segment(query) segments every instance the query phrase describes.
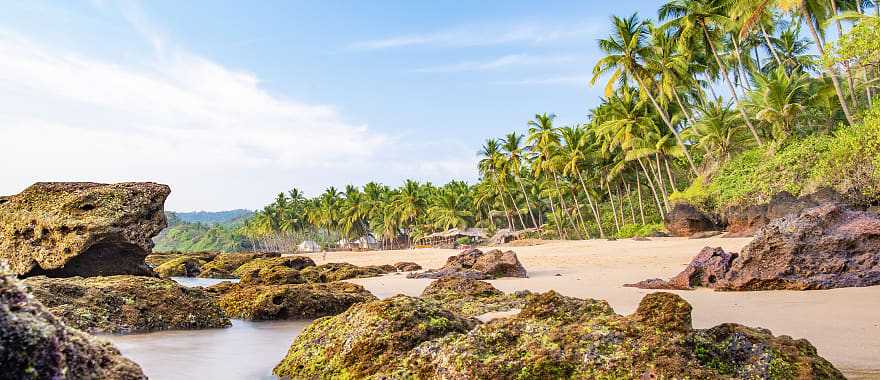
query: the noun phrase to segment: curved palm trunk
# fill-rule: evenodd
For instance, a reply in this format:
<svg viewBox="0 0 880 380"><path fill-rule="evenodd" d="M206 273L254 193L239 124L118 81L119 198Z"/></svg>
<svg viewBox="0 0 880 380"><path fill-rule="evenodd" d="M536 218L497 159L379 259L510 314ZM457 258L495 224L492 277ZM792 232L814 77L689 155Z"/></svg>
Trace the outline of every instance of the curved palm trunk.
<svg viewBox="0 0 880 380"><path fill-rule="evenodd" d="M738 65L737 70L741 72L741 80L744 89L748 90L752 90L750 83L748 82L748 78L746 68L742 61L742 54L740 50L739 45L735 36L731 38L733 43L737 61Z"/></svg>
<svg viewBox="0 0 880 380"><path fill-rule="evenodd" d="M690 154L683 142L678 132L672 124L668 116L659 105L648 87L645 86L641 77L636 75L636 79L640 87L644 89L651 102L660 115L661 118L673 134L677 143L683 151L694 174L698 174L696 167Z"/></svg>
<svg viewBox="0 0 880 380"><path fill-rule="evenodd" d="M558 226L560 225L554 202L552 195L551 194L548 198L551 209L551 213L553 216L555 220L556 225ZM564 231L565 230L557 228L557 233L560 239L565 240L567 240L567 233L566 235Z"/></svg>
<svg viewBox="0 0 880 380"><path fill-rule="evenodd" d="M637 224L637 223L634 211L634 205L632 199L632 193L631 188L628 182L624 181L623 181L625 189L625 191L627 195L626 197L628 202L630 206L630 212L633 225Z"/></svg>
<svg viewBox="0 0 880 380"><path fill-rule="evenodd" d="M777 63L780 67L783 65L782 61L779 56L778 53L773 45L765 28L763 24L761 24L761 31L766 44L769 50Z"/></svg>
<svg viewBox="0 0 880 380"><path fill-rule="evenodd" d="M643 202L641 188L640 182L641 183L640 177L638 169L636 169L636 182L637 192L639 204L639 208L642 226L646 224L645 217Z"/></svg>
<svg viewBox="0 0 880 380"><path fill-rule="evenodd" d="M505 212L505 215L509 230L514 232L514 227L510 216L510 212L504 200L503 193L501 197L501 202Z"/></svg>
<svg viewBox="0 0 880 380"><path fill-rule="evenodd" d="M556 174L555 170L551 170L554 177L554 181L555 185L562 209L562 212L565 216L569 223L571 227L577 230L577 227L571 216L567 211L567 207L564 198L563 194L559 185L558 175Z"/></svg>
<svg viewBox="0 0 880 380"><path fill-rule="evenodd" d="M677 103L682 110L682 111L685 115L687 119L689 124L693 126L695 123L693 118L691 114L687 108L685 106L681 100L677 90L673 89L674 98L675 98Z"/></svg>
<svg viewBox="0 0 880 380"><path fill-rule="evenodd" d="M599 231L601 238L605 238L604 230L601 221L598 211L594 205L590 194L586 186L580 171L578 171L578 177L583 189L584 190L592 212L596 221Z"/></svg>
<svg viewBox="0 0 880 380"><path fill-rule="evenodd" d="M533 224L533 228L538 228L538 224L534 215L528 195L520 177L518 172L514 177L519 185L524 197L527 207L530 216Z"/></svg>
<svg viewBox="0 0 880 380"><path fill-rule="evenodd" d="M521 214L513 196L512 192L508 191L508 195L510 198L512 202L513 208L514 209L523 229L526 229L525 224Z"/></svg>
<svg viewBox="0 0 880 380"><path fill-rule="evenodd" d="M678 192L675 182L675 180L670 168L669 164L669 160L664 157L664 160L663 160L666 170L671 186L671 187L674 192Z"/></svg>
<svg viewBox="0 0 880 380"><path fill-rule="evenodd" d="M651 167L652 172L655 176L656 181L657 179L658 186L661 190L661 194L663 195L663 202L668 213L670 210L670 206L668 202L668 194L665 183L663 179L659 158L659 154L655 154L655 161L656 167L652 166Z"/></svg>
<svg viewBox="0 0 880 380"><path fill-rule="evenodd" d="M851 67L848 61L843 61L844 69L848 81L850 92L850 96L854 107L858 108L858 102L856 93L855 88L855 83L853 78L852 73ZM842 37L844 33L842 25L839 19L835 18L835 22L838 33L838 38ZM839 16L838 15L838 8L835 0L829 0L831 4L832 10L835 17ZM856 0L857 3L862 0Z"/></svg>
<svg viewBox="0 0 880 380"><path fill-rule="evenodd" d="M619 222L616 208L613 195L612 194L609 186L608 181L604 181L606 189L612 208L613 219L614 219L616 230L619 235L620 232L620 226Z"/></svg>
<svg viewBox="0 0 880 380"><path fill-rule="evenodd" d="M728 86L730 91L745 122L759 146L763 145L762 141L744 108L741 106L738 94L729 76L726 68L723 64L716 50L714 43L711 39L705 22L702 22L702 27L706 41L718 65L725 82Z"/></svg>
<svg viewBox="0 0 880 380"><path fill-rule="evenodd" d="M826 72L830 77L838 97L842 109L849 124L852 125L854 122L841 87L838 79L832 67L826 66L825 68ZM800 8L802 15L805 19L818 50L820 56L824 56L825 52L824 47L814 24L812 16L807 9L805 0L800 0Z"/></svg>
<svg viewBox="0 0 880 380"><path fill-rule="evenodd" d="M640 157L638 161L647 179L658 209L658 213L663 220L665 217L662 204L658 196L657 191L654 184L649 171L648 171Z"/></svg>
<svg viewBox="0 0 880 380"><path fill-rule="evenodd" d="M573 200L574 200L578 218L580 223L581 229L583 230L585 238L590 239L591 237L589 230L586 224L583 219L581 211L581 207L578 198L573 188L572 190Z"/></svg>

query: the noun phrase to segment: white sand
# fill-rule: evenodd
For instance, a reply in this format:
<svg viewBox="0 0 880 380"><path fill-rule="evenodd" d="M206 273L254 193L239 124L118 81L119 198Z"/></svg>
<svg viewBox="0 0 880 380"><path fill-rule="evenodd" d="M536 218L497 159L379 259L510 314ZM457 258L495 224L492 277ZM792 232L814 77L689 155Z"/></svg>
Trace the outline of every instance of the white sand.
<svg viewBox="0 0 880 380"><path fill-rule="evenodd" d="M865 288L850 288L820 291L715 292L710 290L676 291L694 306L693 317L695 327L704 328L725 322L733 322L770 329L775 334L809 339L822 356L828 359L850 378L880 379L880 286ZM649 241L617 240L549 242L543 245L513 248L530 274L528 279L503 279L491 281L497 288L507 292L527 289L533 291L555 290L570 297L606 299L619 314L631 314L643 296L652 291L621 287L625 284L649 278L667 278L679 273L704 246L719 246L732 251L739 251L750 240L717 238L694 240L675 238L653 238ZM358 265L391 264L400 261L413 261L427 268L438 268L444 264L447 257L459 253L455 250L420 249L412 250L361 252L338 252L309 255L318 262L347 262ZM375 278L354 280L381 298L399 294L418 295L431 280L408 279L399 274Z"/></svg>

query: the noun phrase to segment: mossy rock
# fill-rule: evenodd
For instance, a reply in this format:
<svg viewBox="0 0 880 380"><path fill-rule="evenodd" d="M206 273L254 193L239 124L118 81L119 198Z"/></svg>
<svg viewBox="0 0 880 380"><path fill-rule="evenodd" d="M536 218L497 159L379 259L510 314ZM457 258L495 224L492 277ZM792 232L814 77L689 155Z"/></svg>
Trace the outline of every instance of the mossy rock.
<svg viewBox="0 0 880 380"><path fill-rule="evenodd" d="M251 320L308 319L338 314L348 309L351 305L362 302L372 301L377 298L359 285L341 282L326 284L259 285L251 286L242 284L230 285L224 285L222 289L216 288L211 291L219 293L218 304L230 317Z"/></svg>
<svg viewBox="0 0 880 380"><path fill-rule="evenodd" d="M241 253L223 253L218 255L212 260L203 266L199 277L206 278L212 278L229 279L238 278L232 273L237 269L246 263L256 259L262 258L279 257L281 254L273 253L257 253L243 252Z"/></svg>
<svg viewBox="0 0 880 380"><path fill-rule="evenodd" d="M33 299L13 276L0 267L0 379L47 379L134 380L147 378L137 364L126 358L110 343L93 337L76 329L67 326L37 301Z"/></svg>
<svg viewBox="0 0 880 380"><path fill-rule="evenodd" d="M369 377L396 363L412 349L421 343L453 333L464 333L478 323L474 320L462 317L442 308L435 303L408 296L399 295L388 299L355 305L340 315L316 320L296 338L286 356L274 369L274 373L280 377L300 379L334 378L343 379Z"/></svg>
<svg viewBox="0 0 880 380"><path fill-rule="evenodd" d="M189 288L181 286L171 280L148 277L120 275L116 276L83 278L79 277L61 278L34 277L26 279L25 283L36 298L54 314L71 326L93 333L128 333L175 329L197 329L230 327L230 321L216 303L211 295L202 288Z"/></svg>
<svg viewBox="0 0 880 380"><path fill-rule="evenodd" d="M177 277L195 277L201 273L201 267L207 263L205 261L195 257L183 256L167 261L153 270L162 278Z"/></svg>
<svg viewBox="0 0 880 380"><path fill-rule="evenodd" d="M448 277L434 281L425 288L420 297L426 300L436 302L451 311L467 316L475 317L492 312L522 309L530 293L526 292L515 294L507 294L495 288L489 283L484 281L454 277Z"/></svg>
<svg viewBox="0 0 880 380"><path fill-rule="evenodd" d="M256 269L264 269L278 266L290 268L296 270L300 270L307 267L315 266L314 261L310 258L302 256L286 256L284 257L280 257L258 258L245 262L233 271L232 274L238 278L242 278L244 274L248 273Z"/></svg>
<svg viewBox="0 0 880 380"><path fill-rule="evenodd" d="M36 183L16 195L0 197L0 259L5 260L15 274L25 277L43 275L54 277L81 276L99 276L121 274L152 275L151 269L143 262L153 246L152 240L167 224L163 209L165 200L170 192L169 186L152 183L123 183L110 185L94 183Z"/></svg>
<svg viewBox="0 0 880 380"><path fill-rule="evenodd" d="M397 271L404 272L408 272L422 270L423 268L419 264L412 262L398 262L394 264L393 265Z"/></svg>
<svg viewBox="0 0 880 380"><path fill-rule="evenodd" d="M310 283L325 283L357 278L365 278L378 276L392 272L396 272L396 268L392 266L368 266L362 267L347 263L328 263L322 265L307 267L300 271L302 276Z"/></svg>
<svg viewBox="0 0 880 380"><path fill-rule="evenodd" d="M183 257L192 257L207 262L211 261L221 253L217 252L153 252L145 258L146 264L152 268L156 268L169 261Z"/></svg>
<svg viewBox="0 0 880 380"><path fill-rule="evenodd" d="M239 275L240 283L244 285L275 285L298 284L307 283L298 270L284 266L277 265L269 267L253 267L244 272Z"/></svg>

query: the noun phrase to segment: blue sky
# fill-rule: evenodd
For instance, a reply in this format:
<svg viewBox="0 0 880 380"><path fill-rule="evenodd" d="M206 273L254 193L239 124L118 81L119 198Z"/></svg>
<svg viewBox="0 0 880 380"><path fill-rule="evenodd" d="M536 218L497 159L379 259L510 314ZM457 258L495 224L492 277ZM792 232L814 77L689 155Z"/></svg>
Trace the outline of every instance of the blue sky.
<svg viewBox="0 0 880 380"><path fill-rule="evenodd" d="M266 1L256 2L198 1L94 2L36 1L5 3L0 23L0 128L5 136L0 147L0 193L15 193L32 182L50 180L87 180L100 181L151 180L170 184L174 190L167 207L174 210L258 208L276 193L296 186L313 195L329 185L361 184L372 179L396 186L406 177L442 183L451 179L475 180L476 152L484 139L526 129L526 123L536 112L554 112L562 124L584 121L587 110L598 102L601 88L587 85L598 53L595 40L607 34L609 15L638 13L652 17L660 1L488 1L464 3L460 1Z"/></svg>

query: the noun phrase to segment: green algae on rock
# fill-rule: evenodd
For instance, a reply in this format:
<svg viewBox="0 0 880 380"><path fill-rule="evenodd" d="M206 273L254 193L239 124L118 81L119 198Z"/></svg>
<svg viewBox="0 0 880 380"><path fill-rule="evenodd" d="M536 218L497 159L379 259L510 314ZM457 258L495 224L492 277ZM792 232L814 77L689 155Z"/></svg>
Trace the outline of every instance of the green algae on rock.
<svg viewBox="0 0 880 380"><path fill-rule="evenodd" d="M152 237L158 234L167 224L163 210L165 200L170 192L169 186L153 183L129 183L109 184L87 183L36 183L16 195L2 197L0 204L0 259L7 261L12 271L21 276L47 275L53 277L110 275L121 274L151 275L151 270L143 263L153 246Z"/></svg>
<svg viewBox="0 0 880 380"><path fill-rule="evenodd" d="M287 256L285 257L265 258L252 260L242 265L233 272L232 275L240 278L242 284L259 284L270 285L299 284L307 282L298 271L306 267L315 266L315 263L310 258L302 256Z"/></svg>
<svg viewBox="0 0 880 380"><path fill-rule="evenodd" d="M145 258L146 264L155 269L167 262L176 259L184 257L196 258L205 262L210 262L221 253L217 252L153 252Z"/></svg>
<svg viewBox="0 0 880 380"><path fill-rule="evenodd" d="M817 353L807 340L795 340L786 336L775 337L767 330L726 323L703 331L691 327L691 306L679 296L668 293L654 293L646 296L632 316L617 315L605 301L570 298L551 292L529 296L522 311L516 316L494 320L463 331L454 329L441 334L411 336L421 326L446 326L457 314L441 308L438 303L401 296L393 298L397 304L388 300L358 305L337 316L318 320L295 339L287 355L275 369L276 375L295 378L454 379L790 379L843 379L843 375ZM435 321L437 313L448 313L443 321ZM432 307L433 312L425 312L426 305Z"/></svg>
<svg viewBox="0 0 880 380"><path fill-rule="evenodd" d="M183 287L171 280L148 277L121 275L117 276L83 278L79 277L63 278L32 277L23 281L34 296L54 314L67 324L91 333L128 333L175 329L193 329L220 328L230 326L229 320L208 292L203 289Z"/></svg>
<svg viewBox="0 0 880 380"><path fill-rule="evenodd" d="M203 260L196 257L182 256L167 261L155 268L154 270L161 278L178 277L197 277L201 272L201 267L207 263Z"/></svg>
<svg viewBox="0 0 880 380"><path fill-rule="evenodd" d="M347 263L329 263L321 265L308 267L301 270L302 275L309 283L325 283L357 278L365 278L378 276L392 272L396 272L396 268L392 266L368 266L362 267Z"/></svg>
<svg viewBox="0 0 880 380"><path fill-rule="evenodd" d="M345 312L336 316L316 320L296 338L286 356L274 369L275 375L286 378L309 379L320 378L366 378L394 365L418 344L453 333L465 333L478 323L474 320L460 316L442 308L435 303L408 296L399 295L388 299L354 305Z"/></svg>
<svg viewBox="0 0 880 380"><path fill-rule="evenodd" d="M531 293L525 292L514 294L506 294L485 281L452 277L435 280L425 288L420 297L423 299L435 302L450 311L470 317L476 317L490 312L507 311L522 308Z"/></svg>
<svg viewBox="0 0 880 380"><path fill-rule="evenodd" d="M219 293L218 304L230 317L251 320L305 319L327 316L341 313L354 304L362 302L372 301L377 298L359 285L343 282L336 282L327 284L254 285L222 284L210 290Z"/></svg>
<svg viewBox="0 0 880 380"><path fill-rule="evenodd" d="M250 261L260 258L279 257L278 253L243 253L223 253L218 255L212 260L204 265L201 269L199 277L206 278L232 279L237 278L233 273L237 268Z"/></svg>
<svg viewBox="0 0 880 380"><path fill-rule="evenodd" d="M137 364L126 358L110 343L90 336L76 329L67 326L37 301L32 298L13 276L0 269L0 379L51 379L134 380L147 378Z"/></svg>

